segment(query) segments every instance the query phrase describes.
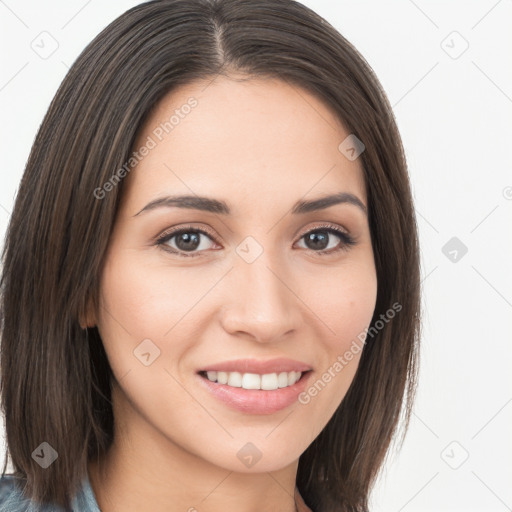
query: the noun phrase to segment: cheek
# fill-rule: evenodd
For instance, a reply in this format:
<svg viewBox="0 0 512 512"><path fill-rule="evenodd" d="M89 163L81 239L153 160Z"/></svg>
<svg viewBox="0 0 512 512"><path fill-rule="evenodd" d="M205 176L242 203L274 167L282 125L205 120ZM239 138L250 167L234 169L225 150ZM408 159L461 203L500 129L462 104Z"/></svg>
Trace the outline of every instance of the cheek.
<svg viewBox="0 0 512 512"><path fill-rule="evenodd" d="M317 292L308 291L308 303L317 317L321 319L327 334L322 338L331 356L334 352L345 351L350 345L353 339L357 339L369 324L373 315L377 294L377 281L375 269L372 263L347 266L339 270L317 282L316 289L312 282L306 288ZM322 286L318 286L321 282Z"/></svg>
<svg viewBox="0 0 512 512"><path fill-rule="evenodd" d="M365 276L364 278L343 287L341 293L338 304L333 300L330 304L331 311L327 312L329 318L333 318L333 323L332 327L339 337L339 341L334 343L341 349L347 349L347 341L361 339L361 335L368 326L372 318L376 302L377 285L375 280L370 276Z"/></svg>
<svg viewBox="0 0 512 512"><path fill-rule="evenodd" d="M154 414L164 411L172 416L169 405L187 407L187 395L183 395L171 375L183 356L194 342L194 316L187 314L211 286L211 279L194 279L194 270L177 269L173 272L154 264L148 265L149 256L130 249L117 249L106 261L101 281L101 303L98 319L98 327L111 368L124 393L130 397L130 401L140 412L152 410ZM151 397L151 405L146 404L146 397Z"/></svg>
<svg viewBox="0 0 512 512"><path fill-rule="evenodd" d="M309 293L308 304L317 317L323 320L315 322L322 333L317 336L320 343L319 351L322 355L316 378L299 399L300 403L313 407L319 423L323 425L329 420L345 395L356 373L364 344L366 330L371 322L376 302L377 290L377 280L374 266L370 261L369 265L351 265L337 272L329 279L323 279L316 284L323 284L321 292L317 285L317 293Z"/></svg>
<svg viewBox="0 0 512 512"><path fill-rule="evenodd" d="M201 312L201 299L207 295L213 284L219 280L225 270L217 269L214 276L211 269L202 271L199 267L189 268L166 265L140 250L122 249L117 248L106 261L101 282L101 305L98 320L98 327L112 370L119 381L130 372L129 377L123 381L123 386L129 386L128 381L141 380L139 392L143 392L143 386L150 395L169 379L168 371L174 374L181 366L186 356L201 338L202 321L206 318Z"/></svg>
<svg viewBox="0 0 512 512"><path fill-rule="evenodd" d="M116 252L115 263L106 265L101 284L102 296L106 311L102 311L101 323L107 335L106 330L119 333L121 338L126 338L128 334L134 342L145 338L166 339L173 335L164 336L178 323L186 322L186 314L211 285L209 280L204 281L191 271L180 269L170 273L168 268L148 264L149 257L125 250Z"/></svg>

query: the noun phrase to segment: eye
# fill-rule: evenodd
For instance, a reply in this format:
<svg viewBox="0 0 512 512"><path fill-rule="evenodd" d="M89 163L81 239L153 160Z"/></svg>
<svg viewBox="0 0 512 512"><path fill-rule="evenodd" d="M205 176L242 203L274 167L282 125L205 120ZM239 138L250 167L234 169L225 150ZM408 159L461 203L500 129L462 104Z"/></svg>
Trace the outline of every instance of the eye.
<svg viewBox="0 0 512 512"><path fill-rule="evenodd" d="M216 244L215 238L212 234L205 230L190 226L186 226L179 228L174 228L163 233L156 239L156 245L161 246L163 250L175 254L180 257L193 257L200 256L202 252L212 248L211 246ZM356 245L356 240L346 232L338 228L333 225L327 224L318 227L302 235L299 241L304 239L306 246L304 248L318 255L331 254L336 253L341 250L349 250L351 246Z"/></svg>
<svg viewBox="0 0 512 512"><path fill-rule="evenodd" d="M212 243L214 240L211 234L204 230L192 227L185 227L167 231L158 237L156 244L167 251L184 257L197 256L197 253L208 249L208 242L204 239L209 239Z"/></svg>
<svg viewBox="0 0 512 512"><path fill-rule="evenodd" d="M306 248L319 255L330 254L336 253L341 250L349 250L351 246L355 245L356 243L355 239L347 233L336 227L328 224L329 225L323 225L309 231L303 235L300 240L305 239ZM338 243L334 243L333 237L339 239Z"/></svg>

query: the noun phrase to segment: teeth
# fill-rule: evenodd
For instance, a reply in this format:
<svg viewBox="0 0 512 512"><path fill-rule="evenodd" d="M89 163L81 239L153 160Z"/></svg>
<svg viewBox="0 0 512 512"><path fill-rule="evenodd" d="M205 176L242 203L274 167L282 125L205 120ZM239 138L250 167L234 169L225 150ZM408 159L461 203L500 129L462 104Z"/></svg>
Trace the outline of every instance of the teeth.
<svg viewBox="0 0 512 512"><path fill-rule="evenodd" d="M303 373L294 371L259 375L259 374L248 373L213 371L207 371L206 374L208 379L213 382L217 382L220 384L226 384L233 387L241 387L245 389L252 389L273 390L290 386L296 383L300 378Z"/></svg>

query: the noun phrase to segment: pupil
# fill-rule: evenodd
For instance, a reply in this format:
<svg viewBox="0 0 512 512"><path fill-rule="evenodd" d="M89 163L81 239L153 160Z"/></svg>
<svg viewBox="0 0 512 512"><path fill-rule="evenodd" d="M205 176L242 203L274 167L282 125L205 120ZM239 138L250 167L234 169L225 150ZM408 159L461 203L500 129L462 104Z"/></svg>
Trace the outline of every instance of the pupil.
<svg viewBox="0 0 512 512"><path fill-rule="evenodd" d="M306 243L310 249L321 250L326 248L328 244L328 236L326 232L318 232L314 233L310 233L306 238Z"/></svg>
<svg viewBox="0 0 512 512"><path fill-rule="evenodd" d="M179 235L178 234L176 244L179 249L183 250L188 251L196 249L199 244L199 234L195 233L192 234L188 233L183 233ZM180 243L183 241L185 243Z"/></svg>
<svg viewBox="0 0 512 512"><path fill-rule="evenodd" d="M183 233L179 235L178 234L176 243L180 250L189 251L196 249L199 244L199 233ZM327 232L316 232L314 233L310 233L306 238L306 243L309 248L315 250L322 250L326 248L328 244L328 236Z"/></svg>

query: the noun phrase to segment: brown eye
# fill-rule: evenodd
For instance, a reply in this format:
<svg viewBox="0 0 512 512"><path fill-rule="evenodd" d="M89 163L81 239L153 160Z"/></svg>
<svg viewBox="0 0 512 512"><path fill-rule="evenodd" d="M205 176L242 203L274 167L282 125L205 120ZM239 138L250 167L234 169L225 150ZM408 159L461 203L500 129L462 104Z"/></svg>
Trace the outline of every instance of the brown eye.
<svg viewBox="0 0 512 512"><path fill-rule="evenodd" d="M195 228L183 228L164 233L157 241L157 245L162 246L163 249L183 257L195 256L200 252L209 248L207 240L213 241L211 236L206 231Z"/></svg>
<svg viewBox="0 0 512 512"><path fill-rule="evenodd" d="M176 238L175 245L181 250L188 251L192 251L196 249L200 244L201 233L193 232L183 232L176 234L171 238Z"/></svg>
<svg viewBox="0 0 512 512"><path fill-rule="evenodd" d="M334 227L319 227L304 234L301 238L301 241L303 238L307 249L320 254L334 253L340 250L347 250L356 243L352 237L346 233ZM339 242L335 242L337 238Z"/></svg>
<svg viewBox="0 0 512 512"><path fill-rule="evenodd" d="M212 235L206 231L195 227L185 227L171 230L164 233L157 239L156 244L166 251L181 257L194 257L199 256L205 251L212 248L212 244L215 245L216 241ZM347 233L335 227L330 225L317 227L301 236L300 240L304 239L305 247L301 247L320 255L332 254L342 250L347 250L357 242Z"/></svg>

